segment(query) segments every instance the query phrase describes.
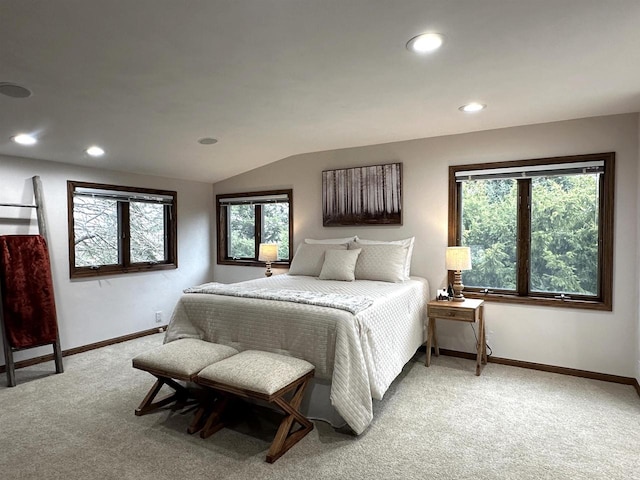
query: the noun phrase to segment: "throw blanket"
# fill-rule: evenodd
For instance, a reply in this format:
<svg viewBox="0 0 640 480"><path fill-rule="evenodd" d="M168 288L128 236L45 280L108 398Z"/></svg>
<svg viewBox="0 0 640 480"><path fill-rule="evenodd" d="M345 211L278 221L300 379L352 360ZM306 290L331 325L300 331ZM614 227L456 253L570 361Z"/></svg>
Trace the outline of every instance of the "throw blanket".
<svg viewBox="0 0 640 480"><path fill-rule="evenodd" d="M10 235L0 237L0 277L2 293L2 304L6 335L10 346L14 348L27 348L54 343L57 338L57 321L55 303L48 250L44 238L38 235Z"/></svg>
<svg viewBox="0 0 640 480"><path fill-rule="evenodd" d="M250 298L292 302L340 309L355 314L369 307L375 300L371 297L356 295L350 295L334 293L325 293L309 291L283 289L277 290L271 290L263 288L259 289L255 289L234 285L222 284L214 282L186 289L185 288L184 293L197 293L212 294Z"/></svg>

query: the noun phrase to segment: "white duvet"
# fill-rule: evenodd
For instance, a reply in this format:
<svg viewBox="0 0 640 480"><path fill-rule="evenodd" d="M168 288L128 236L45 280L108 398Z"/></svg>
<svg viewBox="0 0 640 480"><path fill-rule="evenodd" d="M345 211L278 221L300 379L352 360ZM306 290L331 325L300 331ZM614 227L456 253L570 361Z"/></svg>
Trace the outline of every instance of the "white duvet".
<svg viewBox="0 0 640 480"><path fill-rule="evenodd" d="M198 338L235 347L240 350L255 349L287 354L302 358L315 365L317 377L331 380L331 403L357 435L362 433L373 419L372 398L381 399L391 383L424 340L424 325L428 287L425 279L415 277L401 284L362 280L351 282L320 280L315 277L278 275L273 277L234 284L252 289L290 290L373 297L373 304L355 315L343 310L321 306L282 301L213 294L193 293L184 294L176 305L165 339L165 343L181 338Z"/></svg>

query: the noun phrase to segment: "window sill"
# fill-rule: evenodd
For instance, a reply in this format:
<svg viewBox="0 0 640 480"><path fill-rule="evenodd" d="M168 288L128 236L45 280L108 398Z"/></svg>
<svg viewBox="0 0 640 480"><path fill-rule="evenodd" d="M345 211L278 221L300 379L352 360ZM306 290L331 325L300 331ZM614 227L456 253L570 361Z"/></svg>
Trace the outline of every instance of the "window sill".
<svg viewBox="0 0 640 480"><path fill-rule="evenodd" d="M480 299L490 302L503 303L508 303L539 306L565 308L583 309L605 311L612 311L612 304L601 301L577 299L559 299L543 297L521 296L499 293L485 293L469 291L463 291L465 298Z"/></svg>
<svg viewBox="0 0 640 480"><path fill-rule="evenodd" d="M239 260L225 259L221 260L219 259L216 264L222 265L241 266L262 267L266 268L266 264L267 263L253 260ZM271 268L290 268L290 262L286 261L281 261L277 262L271 262Z"/></svg>
<svg viewBox="0 0 640 480"><path fill-rule="evenodd" d="M173 263L168 264L164 263L162 264L150 264L134 265L126 267L116 266L105 266L95 269L83 267L73 269L70 273L70 278L74 279L83 278L88 278L100 276L125 274L130 273L156 271L160 270L177 269L177 264Z"/></svg>

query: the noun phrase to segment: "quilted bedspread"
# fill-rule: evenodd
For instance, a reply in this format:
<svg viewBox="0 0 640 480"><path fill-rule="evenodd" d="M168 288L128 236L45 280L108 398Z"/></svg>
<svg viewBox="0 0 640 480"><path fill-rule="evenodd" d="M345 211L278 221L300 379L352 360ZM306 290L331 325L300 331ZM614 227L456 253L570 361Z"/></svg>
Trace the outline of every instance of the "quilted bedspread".
<svg viewBox="0 0 640 480"><path fill-rule="evenodd" d="M273 277L240 283L248 289L303 290L322 293L365 296L376 298L371 306L354 315L346 311L328 307L267 299L197 293L185 293L177 304L165 337L165 343L181 338L197 338L234 347L240 350L255 349L290 355L304 359L315 365L317 377L331 380L331 403L357 435L363 433L373 418L372 398L381 399L391 383L424 340L424 324L428 295L428 285L425 279L415 277L401 284L362 280L351 282L320 280L314 277L278 275Z"/></svg>

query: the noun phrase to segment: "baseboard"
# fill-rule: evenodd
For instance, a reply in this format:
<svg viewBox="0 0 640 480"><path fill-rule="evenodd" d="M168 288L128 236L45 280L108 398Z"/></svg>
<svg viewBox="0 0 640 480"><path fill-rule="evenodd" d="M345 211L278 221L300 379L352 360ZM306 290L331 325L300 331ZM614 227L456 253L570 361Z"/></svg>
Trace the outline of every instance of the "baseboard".
<svg viewBox="0 0 640 480"><path fill-rule="evenodd" d="M488 356L488 362L493 363L554 373L579 377L621 384L634 386L640 397L640 386L635 378L607 374L544 364L515 360L492 356ZM476 354L440 348L440 354L450 356L474 360L476 359Z"/></svg>
<svg viewBox="0 0 640 480"><path fill-rule="evenodd" d="M62 351L62 356L64 357L77 354L127 341L158 333L166 330L167 326L165 325L143 331L130 334L102 341L82 346L76 347ZM53 352L52 354L45 355L24 360L15 363L15 369L22 368L54 360ZM6 372L6 365L0 365L0 374Z"/></svg>

